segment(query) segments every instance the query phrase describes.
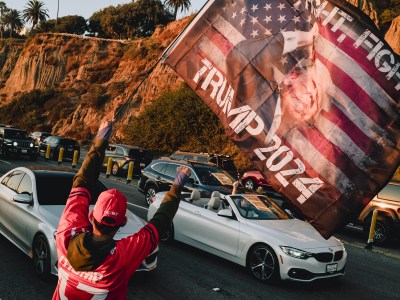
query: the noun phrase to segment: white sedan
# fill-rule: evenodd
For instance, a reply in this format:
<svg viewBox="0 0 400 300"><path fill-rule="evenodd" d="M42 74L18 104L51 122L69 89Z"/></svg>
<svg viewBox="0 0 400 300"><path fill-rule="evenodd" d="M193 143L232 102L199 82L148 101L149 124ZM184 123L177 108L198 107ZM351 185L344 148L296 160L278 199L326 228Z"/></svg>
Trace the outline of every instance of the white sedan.
<svg viewBox="0 0 400 300"><path fill-rule="evenodd" d="M163 240L174 239L221 257L248 268L251 274L259 280L264 281L278 279L310 282L317 279L334 277L344 275L347 256L343 243L334 237L325 240L309 223L291 217L268 197L256 194L243 194L227 196L220 196L218 192L214 192L211 199L202 199L197 190L190 195L184 195L188 198L182 199L170 230ZM148 211L148 219L152 218L166 193L157 193Z"/></svg>
<svg viewBox="0 0 400 300"><path fill-rule="evenodd" d="M35 273L42 278L47 278L51 273L57 275L57 252L55 240L56 230L72 185L72 181L75 174L71 172L50 170L34 170L23 167L18 167L8 172L0 178L0 233L25 253L33 259ZM144 220L127 210L126 214L128 219L126 226L120 228L115 238L118 240L136 232L146 224ZM148 271L156 268L158 248L144 260L138 271ZM92 201L89 211L93 209L94 204L101 192L107 189L99 180L92 195Z"/></svg>

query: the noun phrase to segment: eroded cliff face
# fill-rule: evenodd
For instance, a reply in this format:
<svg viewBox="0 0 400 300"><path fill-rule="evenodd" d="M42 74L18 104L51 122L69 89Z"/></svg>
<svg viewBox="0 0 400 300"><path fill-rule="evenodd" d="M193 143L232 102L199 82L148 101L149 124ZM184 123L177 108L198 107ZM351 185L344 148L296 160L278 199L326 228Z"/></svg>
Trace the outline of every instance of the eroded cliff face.
<svg viewBox="0 0 400 300"><path fill-rule="evenodd" d="M88 130L93 134L97 129L99 120L105 117L111 118L114 112L129 99L129 103L120 115L122 122L132 115L138 114L146 103L168 89L174 89L183 82L168 66L156 63L163 51L186 25L190 18L169 24L167 27L159 27L151 38L137 40L127 43L120 41L105 41L94 38L85 38L48 34L36 36L23 44L9 45L4 46L0 55L0 105L6 105L23 93L37 89L42 90L54 89L56 96L64 102L64 106L58 106L53 109L64 109L72 112L63 118L50 120L52 133L72 135L82 130ZM133 97L129 97L154 66L149 78L145 80ZM105 99L103 105L95 105L99 98Z"/></svg>

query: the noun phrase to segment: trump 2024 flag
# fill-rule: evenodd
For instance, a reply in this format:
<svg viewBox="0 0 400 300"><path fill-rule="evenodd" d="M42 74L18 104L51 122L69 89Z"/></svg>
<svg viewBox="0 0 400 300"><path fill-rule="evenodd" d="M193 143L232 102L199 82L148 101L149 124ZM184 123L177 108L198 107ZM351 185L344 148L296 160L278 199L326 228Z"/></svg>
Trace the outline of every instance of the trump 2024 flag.
<svg viewBox="0 0 400 300"><path fill-rule="evenodd" d="M306 218L325 238L329 238L337 229L351 221L391 178L399 164L399 114L396 106L399 99L400 81L400 67L399 58L384 40L370 19L350 4L341 1L269 0L209 0L190 24L164 53L163 58L209 106L222 122L228 135L256 165L276 191L282 194L303 213Z"/></svg>

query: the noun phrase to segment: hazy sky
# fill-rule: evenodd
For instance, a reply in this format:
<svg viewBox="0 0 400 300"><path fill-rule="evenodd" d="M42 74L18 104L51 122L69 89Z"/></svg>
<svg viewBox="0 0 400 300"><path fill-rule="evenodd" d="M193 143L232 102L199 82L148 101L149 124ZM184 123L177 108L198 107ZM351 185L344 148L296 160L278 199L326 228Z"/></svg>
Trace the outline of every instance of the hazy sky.
<svg viewBox="0 0 400 300"><path fill-rule="evenodd" d="M131 2L131 0L59 0L60 5L59 12L59 17L70 15L79 15L85 18L89 18L94 12L106 7L111 6L115 6L119 4L125 4ZM182 14L179 10L178 18L184 16L188 15L189 13L196 12L203 6L206 0L191 0L191 8ZM55 19L57 15L57 0L41 0L45 3L45 7L48 9L48 13L51 19ZM7 7L20 10L21 12L24 8L29 0L1 0L6 3Z"/></svg>

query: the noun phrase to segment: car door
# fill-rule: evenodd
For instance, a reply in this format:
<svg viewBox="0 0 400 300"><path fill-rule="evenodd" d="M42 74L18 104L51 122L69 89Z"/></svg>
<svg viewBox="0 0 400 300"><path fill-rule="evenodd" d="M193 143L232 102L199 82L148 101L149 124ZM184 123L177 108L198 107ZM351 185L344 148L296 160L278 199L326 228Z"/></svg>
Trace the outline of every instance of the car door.
<svg viewBox="0 0 400 300"><path fill-rule="evenodd" d="M27 215L27 211L30 205L13 201L13 197L18 194L18 189L21 183L25 186L30 183L32 185L28 174L20 170L15 170L6 177L9 177L2 181L0 188L1 214L1 220L2 226L8 236L21 248L26 251L27 247L26 236L26 226L28 218ZM32 187L30 187L30 193L32 193ZM24 181L25 175L26 179Z"/></svg>
<svg viewBox="0 0 400 300"><path fill-rule="evenodd" d="M201 206L196 206L196 201L192 203L181 201L178 212L174 219L175 233L177 235L177 239L206 251L222 257L231 256L236 256L239 236L239 222L234 219L218 216L217 212L209 210Z"/></svg>

